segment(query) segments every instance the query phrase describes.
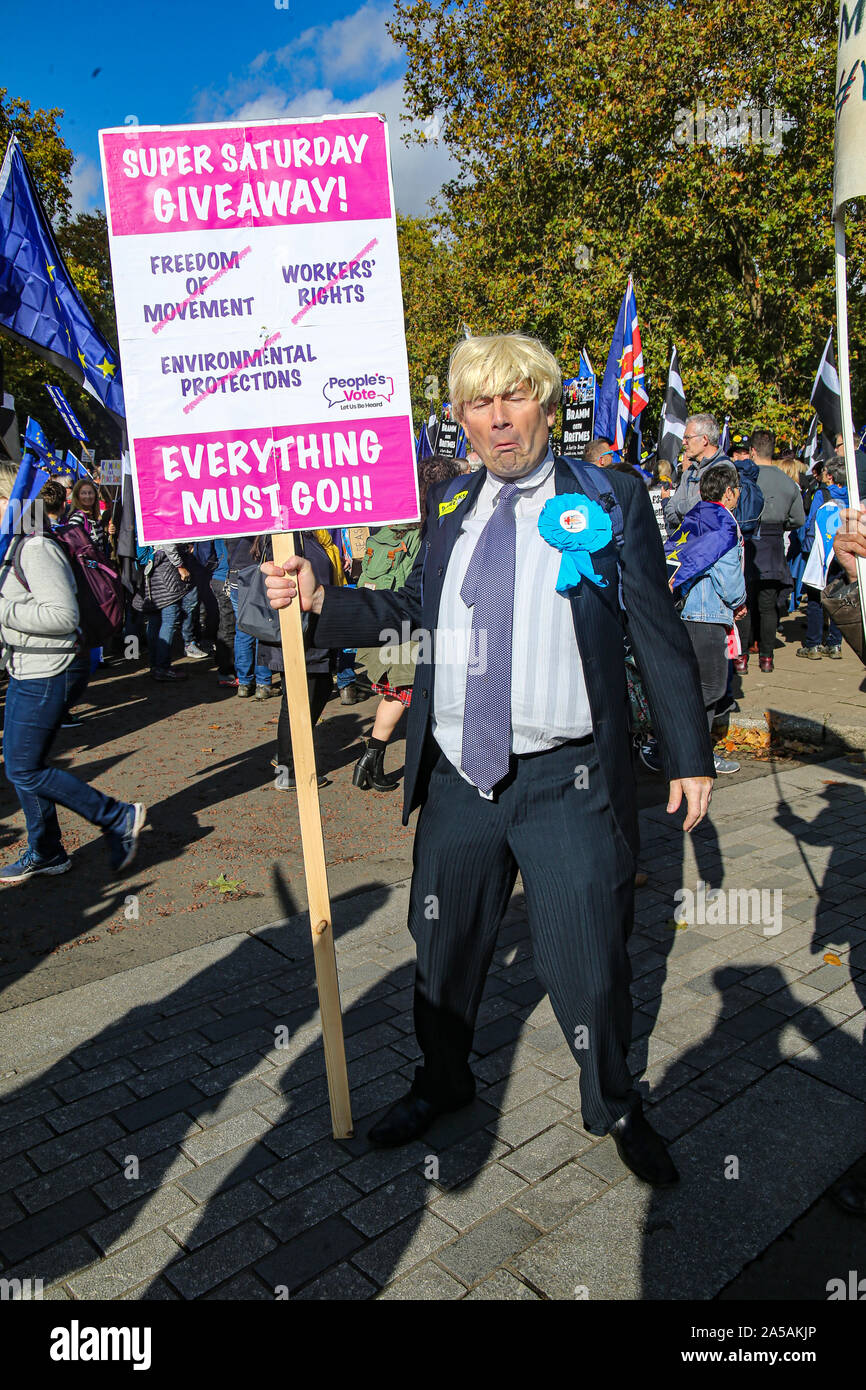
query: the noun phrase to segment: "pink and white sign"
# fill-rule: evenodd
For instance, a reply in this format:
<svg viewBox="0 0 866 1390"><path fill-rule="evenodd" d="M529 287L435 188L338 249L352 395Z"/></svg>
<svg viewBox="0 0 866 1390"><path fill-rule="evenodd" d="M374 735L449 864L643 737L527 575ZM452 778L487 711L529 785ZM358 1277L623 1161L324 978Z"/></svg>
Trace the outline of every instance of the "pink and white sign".
<svg viewBox="0 0 866 1390"><path fill-rule="evenodd" d="M303 120L175 127L129 127L99 132L139 535L143 543L415 519L418 505L402 300L386 124L377 114Z"/></svg>

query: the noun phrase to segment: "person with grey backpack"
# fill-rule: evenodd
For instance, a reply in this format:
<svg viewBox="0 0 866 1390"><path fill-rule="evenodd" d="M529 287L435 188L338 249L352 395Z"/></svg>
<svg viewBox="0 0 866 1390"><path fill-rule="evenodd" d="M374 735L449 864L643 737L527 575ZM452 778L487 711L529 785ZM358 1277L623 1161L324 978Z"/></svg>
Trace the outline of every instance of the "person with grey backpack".
<svg viewBox="0 0 866 1390"><path fill-rule="evenodd" d="M78 596L72 569L62 548L47 529L14 537L0 567L0 637L3 663L8 673L3 732L4 771L20 802L26 822L27 846L16 861L0 869L0 883L20 884L35 876L64 874L73 864L63 845L55 806L64 805L100 828L107 841L112 868L119 873L133 862L146 813L144 804L115 800L47 761L67 703L67 672L80 645ZM5 514L17 475L15 467L0 464L0 520Z"/></svg>

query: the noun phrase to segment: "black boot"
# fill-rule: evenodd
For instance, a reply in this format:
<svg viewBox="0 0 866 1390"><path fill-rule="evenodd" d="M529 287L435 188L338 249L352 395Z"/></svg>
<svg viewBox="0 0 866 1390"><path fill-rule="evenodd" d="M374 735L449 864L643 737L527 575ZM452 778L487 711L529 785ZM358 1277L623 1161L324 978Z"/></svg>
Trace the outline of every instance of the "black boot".
<svg viewBox="0 0 866 1390"><path fill-rule="evenodd" d="M379 740L365 740L364 751L355 766L353 776L353 785L363 790L391 791L396 789L398 780L385 775L383 766L385 747Z"/></svg>

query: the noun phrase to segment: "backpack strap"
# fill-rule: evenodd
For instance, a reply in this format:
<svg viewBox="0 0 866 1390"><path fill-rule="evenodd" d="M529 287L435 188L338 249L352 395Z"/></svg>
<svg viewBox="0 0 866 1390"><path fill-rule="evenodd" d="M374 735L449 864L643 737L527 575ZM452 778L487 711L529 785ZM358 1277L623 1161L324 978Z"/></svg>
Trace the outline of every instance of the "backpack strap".
<svg viewBox="0 0 866 1390"><path fill-rule="evenodd" d="M33 536L41 536L52 541L68 560L62 547L51 536L39 531L16 535L3 561L3 566L11 567L16 579L27 594L32 592L24 574L20 558L24 543ZM71 650L78 652L82 649L80 629L71 634L75 640L72 648L21 646L5 642L4 646L10 651L20 651L30 654L58 654Z"/></svg>
<svg viewBox="0 0 866 1390"><path fill-rule="evenodd" d="M562 455L562 460L568 467L580 484L587 496L598 502L610 516L613 535L618 550L624 544L624 524L622 508L605 475L605 470L599 466L584 460Z"/></svg>
<svg viewBox="0 0 866 1390"><path fill-rule="evenodd" d="M617 552L618 601L621 612L627 616L627 612L624 600L621 562L619 553L624 543L624 522L622 508L602 468L585 460L561 455L562 460L573 474L587 496L598 503L610 517L613 537Z"/></svg>

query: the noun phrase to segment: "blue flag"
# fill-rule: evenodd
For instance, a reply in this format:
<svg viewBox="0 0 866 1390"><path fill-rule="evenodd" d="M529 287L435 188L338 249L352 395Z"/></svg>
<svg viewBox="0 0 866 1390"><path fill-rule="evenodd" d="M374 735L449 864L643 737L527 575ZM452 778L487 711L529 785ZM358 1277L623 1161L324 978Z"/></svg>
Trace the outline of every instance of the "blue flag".
<svg viewBox="0 0 866 1390"><path fill-rule="evenodd" d="M49 477L70 471L59 450L52 449L42 428L36 421L28 417L24 438L25 451L33 456L39 468Z"/></svg>
<svg viewBox="0 0 866 1390"><path fill-rule="evenodd" d="M679 529L666 541L664 547L667 560L669 583L672 590L689 585L708 571L717 560L737 544L737 524L730 512L719 504L701 500L686 514Z"/></svg>
<svg viewBox="0 0 866 1390"><path fill-rule="evenodd" d="M34 498L47 478L47 474L42 471L34 454L25 448L12 489L9 501L0 522L0 562L3 561L13 536L28 529L31 518L26 505Z"/></svg>
<svg viewBox="0 0 866 1390"><path fill-rule="evenodd" d="M609 440L617 451L623 450L628 426L635 425L641 412L649 402L645 386L642 347L633 282L630 275L620 308L598 400L594 428L594 437Z"/></svg>
<svg viewBox="0 0 866 1390"><path fill-rule="evenodd" d="M98 330L70 276L28 170L19 143L13 135L0 170L0 328L12 338L64 370L122 422L125 412L118 355Z"/></svg>
<svg viewBox="0 0 866 1390"><path fill-rule="evenodd" d="M421 427L416 446L416 462L432 456L433 452L431 447L426 424Z"/></svg>

